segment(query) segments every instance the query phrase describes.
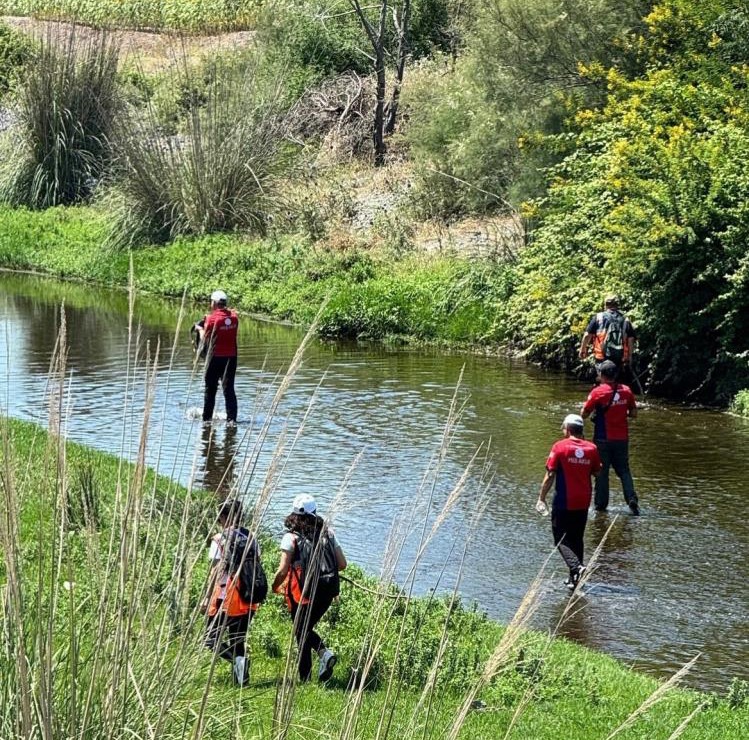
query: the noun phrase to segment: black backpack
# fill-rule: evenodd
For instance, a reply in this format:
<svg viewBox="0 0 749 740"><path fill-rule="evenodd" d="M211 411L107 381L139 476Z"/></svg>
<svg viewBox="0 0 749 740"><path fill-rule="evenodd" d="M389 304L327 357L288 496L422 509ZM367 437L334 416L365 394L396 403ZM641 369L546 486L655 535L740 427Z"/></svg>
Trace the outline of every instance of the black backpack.
<svg viewBox="0 0 749 740"><path fill-rule="evenodd" d="M625 326L625 318L620 312L606 311L599 315L599 320L603 325L605 331L601 347L605 359L620 365L624 358Z"/></svg>
<svg viewBox="0 0 749 740"><path fill-rule="evenodd" d="M296 538L296 557L294 570L299 581L299 586L305 597L310 599L315 589L319 589L334 596L338 596L340 592L340 582L337 558L334 546L326 532L321 533L317 544L300 534L295 532Z"/></svg>
<svg viewBox="0 0 749 740"><path fill-rule="evenodd" d="M226 556L226 571L232 576L238 573L238 591L240 596L245 603L255 604L263 602L266 598L268 593L268 582L259 555L257 544L247 528L242 527L235 529L231 529L223 538Z"/></svg>

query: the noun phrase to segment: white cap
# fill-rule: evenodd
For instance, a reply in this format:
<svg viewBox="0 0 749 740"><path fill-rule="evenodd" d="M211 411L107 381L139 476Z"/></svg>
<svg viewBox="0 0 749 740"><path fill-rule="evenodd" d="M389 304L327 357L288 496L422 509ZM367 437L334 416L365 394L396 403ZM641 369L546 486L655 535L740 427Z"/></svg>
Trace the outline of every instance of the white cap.
<svg viewBox="0 0 749 740"><path fill-rule="evenodd" d="M212 293L210 297L211 301L216 303L223 302L227 302L228 300L227 294L221 290L217 290Z"/></svg>
<svg viewBox="0 0 749 740"><path fill-rule="evenodd" d="M568 414L563 421L562 427L564 428L569 425L583 427L584 425L584 420L580 415L576 414Z"/></svg>
<svg viewBox="0 0 749 740"><path fill-rule="evenodd" d="M292 513L301 514L314 514L316 511L316 501L310 494L299 494L294 499L292 505Z"/></svg>

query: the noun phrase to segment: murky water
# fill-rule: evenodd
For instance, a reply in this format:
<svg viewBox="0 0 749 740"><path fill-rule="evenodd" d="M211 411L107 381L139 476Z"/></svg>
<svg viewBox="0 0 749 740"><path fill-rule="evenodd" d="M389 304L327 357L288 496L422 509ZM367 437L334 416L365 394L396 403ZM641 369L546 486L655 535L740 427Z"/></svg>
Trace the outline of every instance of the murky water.
<svg viewBox="0 0 749 740"><path fill-rule="evenodd" d="M68 334L71 407L66 424L70 439L133 458L137 447L145 355L162 344L148 457L151 464L179 481L217 488L222 479L238 481L252 498L262 484L274 444L285 435L288 459L277 471L278 481L265 526L278 533L289 501L297 492L311 492L326 510L360 454L336 520L337 532L351 560L379 573L394 520L405 522L412 505L417 509L425 472L437 454L454 391L462 370L461 414L432 492L432 508L437 511L482 444L462 499L427 551L416 578L417 590L453 587L466 539L470 538L459 590L497 619L508 620L551 548L549 524L532 511L549 447L557 438L562 415L578 409L588 386L502 359L395 350L374 346L311 342L301 368L269 424L268 441L251 479L246 465L267 415L267 391L288 365L303 336L298 329L246 319L241 323L239 373L240 424L235 431L217 423L212 434L190 416L202 404L202 380L194 371L187 329L180 330L172 369L168 369L179 305L150 297L137 301L131 346L137 345L136 382L128 384L127 295L25 276L0 274L0 405L9 415L45 423L48 370L60 323L60 305L64 300ZM749 678L749 498L745 490L749 474L749 423L721 413L647 402L633 429L632 467L643 510L642 518L629 517L613 474L611 512L590 517L586 545L590 553L618 513L583 608L562 629L572 639L607 652L657 676L667 676L700 651L702 655L688 682L702 688L724 690L734 676ZM560 558L553 556L556 572L535 623L542 629L555 625L567 601ZM417 510L406 554L415 552L422 519ZM490 503L478 517L476 503L486 489ZM187 326L202 313L193 306L187 318ZM302 433L294 438L309 409Z"/></svg>

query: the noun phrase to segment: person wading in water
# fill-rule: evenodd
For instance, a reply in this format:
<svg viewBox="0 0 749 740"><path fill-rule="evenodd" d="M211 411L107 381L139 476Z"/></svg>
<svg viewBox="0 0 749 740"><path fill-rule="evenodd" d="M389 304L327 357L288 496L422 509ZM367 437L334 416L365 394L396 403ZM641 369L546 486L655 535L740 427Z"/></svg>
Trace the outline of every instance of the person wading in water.
<svg viewBox="0 0 749 740"><path fill-rule="evenodd" d="M604 301L604 311L596 314L591 318L582 339L579 351L580 360L585 360L588 354L589 347L592 342L596 372L600 372L600 365L605 361L609 361L615 364L620 375L625 376L632 372L631 367L631 362L633 358L636 335L635 329L631 323L619 310L619 298L615 295L608 295Z"/></svg>
<svg viewBox="0 0 749 740"><path fill-rule="evenodd" d="M210 422L213 417L215 402L219 381L221 382L225 403L228 423L233 424L237 421L238 405L234 385L237 363L237 337L239 320L236 312L227 308L228 297L224 291L218 290L211 293L211 313L192 327L199 333L201 345L206 348L205 383L204 402L202 416L203 422Z"/></svg>
<svg viewBox="0 0 749 740"><path fill-rule="evenodd" d="M551 511L551 521L554 544L558 549L569 570L569 576L565 583L571 590L576 587L585 569L584 560L584 535L592 493L591 476L597 476L601 469L601 462L596 445L583 439L584 423L580 415L570 414L565 417L562 424L564 438L553 445L546 462L546 469L536 505L536 511L545 516L549 514L546 497L553 484L555 491Z"/></svg>
<svg viewBox="0 0 749 740"><path fill-rule="evenodd" d="M595 508L599 511L605 511L609 502L609 470L611 466L621 481L625 500L634 515L640 515L639 503L629 466L629 442L628 419L637 417L637 407L634 395L627 385L616 383L617 369L613 362L604 361L599 368L600 384L593 388L582 408L581 414L584 419L594 413L594 425L593 440L597 447L602 461L602 471L595 481Z"/></svg>

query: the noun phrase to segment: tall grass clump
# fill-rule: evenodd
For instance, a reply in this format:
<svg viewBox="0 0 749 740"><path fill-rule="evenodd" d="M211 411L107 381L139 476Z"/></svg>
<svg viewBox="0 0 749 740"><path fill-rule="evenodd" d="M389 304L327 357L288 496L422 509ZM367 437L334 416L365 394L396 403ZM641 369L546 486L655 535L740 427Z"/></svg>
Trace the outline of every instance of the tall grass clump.
<svg viewBox="0 0 749 740"><path fill-rule="evenodd" d="M154 110L132 113L119 138L122 176L117 192L121 207L113 236L115 244L130 245L140 242L163 243L182 235L198 235L239 230L263 234L275 199L274 179L286 162L289 148L285 143L286 126L281 84L262 80L253 66L236 68L219 64L213 71L207 85L200 89L184 80L174 80L185 90L201 89L185 101L187 112L180 133L172 137L163 133Z"/></svg>
<svg viewBox="0 0 749 740"><path fill-rule="evenodd" d="M117 70L120 51L118 43L104 32L87 33L85 37L77 32L74 25L71 30L51 25L39 38L19 96L19 124L6 138L0 169L0 200L14 206L26 206L37 209L86 202L112 163L112 132L119 109Z"/></svg>

